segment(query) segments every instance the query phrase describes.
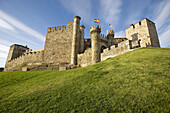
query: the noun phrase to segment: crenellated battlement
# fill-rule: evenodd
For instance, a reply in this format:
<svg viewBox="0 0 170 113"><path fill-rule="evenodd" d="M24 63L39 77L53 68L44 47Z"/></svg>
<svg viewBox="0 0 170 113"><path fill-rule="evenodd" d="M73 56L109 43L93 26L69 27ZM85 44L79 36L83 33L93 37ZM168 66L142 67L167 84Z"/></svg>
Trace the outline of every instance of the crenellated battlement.
<svg viewBox="0 0 170 113"><path fill-rule="evenodd" d="M53 32L56 31L56 27L52 27L52 30Z"/></svg>
<svg viewBox="0 0 170 113"><path fill-rule="evenodd" d="M101 28L98 24L97 26L95 25L93 26L91 26L90 31L90 33L94 31L96 31L101 32Z"/></svg>
<svg viewBox="0 0 170 113"><path fill-rule="evenodd" d="M130 24L130 28L129 26L130 29L135 29L140 27L145 26L147 25L147 21L151 22L151 21L146 18L142 20L141 21L136 23L137 24ZM152 23L153 23L154 22L152 22Z"/></svg>
<svg viewBox="0 0 170 113"><path fill-rule="evenodd" d="M101 31L101 28L98 24L97 26L95 25L93 26L91 26L90 30L100 29Z"/></svg>
<svg viewBox="0 0 170 113"><path fill-rule="evenodd" d="M47 33L49 33L51 31L51 27L48 27L47 29Z"/></svg>
<svg viewBox="0 0 170 113"><path fill-rule="evenodd" d="M107 48L103 50L103 53L101 55L101 61L106 60L108 58L116 56L124 53L130 51L129 40L126 40L117 44L119 45L117 47L114 45L111 46L110 49Z"/></svg>
<svg viewBox="0 0 170 113"><path fill-rule="evenodd" d="M21 55L9 61L8 62L6 65L6 71L10 70L16 67L28 64L29 63L42 63L43 62L43 58L44 50L40 51L28 51Z"/></svg>
<svg viewBox="0 0 170 113"><path fill-rule="evenodd" d="M55 27L48 27L48 31L47 29L48 33L57 31L61 31L62 29L62 31L66 30L66 26L59 26Z"/></svg>
<svg viewBox="0 0 170 113"><path fill-rule="evenodd" d="M144 25L144 23L140 21L141 22L139 22L135 24L130 24L130 28L133 29L137 28L143 25Z"/></svg>
<svg viewBox="0 0 170 113"><path fill-rule="evenodd" d="M113 35L114 37L114 31L110 29L111 30L107 30L107 35Z"/></svg>
<svg viewBox="0 0 170 113"><path fill-rule="evenodd" d="M67 21L67 27L65 26L60 26L54 27L56 26L52 27L48 27L47 30L48 33L59 31L63 31L68 29L72 29L73 23L73 21L69 21L68 23Z"/></svg>
<svg viewBox="0 0 170 113"><path fill-rule="evenodd" d="M103 34L100 34L100 36L99 37L104 39L108 39L106 38L108 37Z"/></svg>
<svg viewBox="0 0 170 113"><path fill-rule="evenodd" d="M37 56L41 55L44 51L45 50L41 51L35 51L29 50L31 51L27 51L23 54L9 61L10 62L12 62L17 60L20 61L17 59L21 59L28 56L33 57L37 55ZM36 60L38 60L37 58Z"/></svg>

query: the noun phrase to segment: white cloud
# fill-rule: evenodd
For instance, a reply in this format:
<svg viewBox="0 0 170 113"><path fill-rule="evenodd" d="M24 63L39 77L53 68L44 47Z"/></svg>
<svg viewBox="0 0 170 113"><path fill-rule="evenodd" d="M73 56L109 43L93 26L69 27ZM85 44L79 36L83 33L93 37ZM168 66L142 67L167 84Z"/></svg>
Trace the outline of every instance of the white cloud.
<svg viewBox="0 0 170 113"><path fill-rule="evenodd" d="M125 13L126 17L124 20L126 21L122 22L124 21L121 22L124 23L127 27L127 25L129 26L131 24L136 24L134 23L138 22L143 19L146 18L146 12L148 8L149 6L149 8L152 7L153 3L151 0L132 0L134 1L125 2L123 2L127 4L125 4L125 8L123 12Z"/></svg>
<svg viewBox="0 0 170 113"><path fill-rule="evenodd" d="M29 36L21 36L20 34L16 34L9 32L5 31L3 32L7 33L10 37L15 38L15 42L11 42L1 39L1 35L0 38L0 43L5 44L3 45L8 45L8 46L15 43L21 43L21 41L25 42L25 44L34 45L34 46L41 45L32 40L29 40L29 38L25 38Z"/></svg>
<svg viewBox="0 0 170 113"><path fill-rule="evenodd" d="M8 46L3 46L5 45L0 44L0 67L4 67L5 65L6 59L8 55L7 52L8 54L9 48Z"/></svg>
<svg viewBox="0 0 170 113"><path fill-rule="evenodd" d="M4 45L0 44L0 50L3 51L8 52L9 51L9 47Z"/></svg>
<svg viewBox="0 0 170 113"><path fill-rule="evenodd" d="M39 45L41 45L40 42L38 44L36 41L32 40L29 38L28 39L29 35L28 35L24 33L25 34L19 33L9 32L9 30L1 29L0 30L1 30L0 35L1 33L0 38L0 44L6 45L7 46L11 46L9 45L15 44L28 45L29 43L29 46L27 47L33 46L33 48L36 47L34 48L39 47L37 45L41 46Z"/></svg>
<svg viewBox="0 0 170 113"><path fill-rule="evenodd" d="M92 18L93 14L92 16L91 11L92 7L91 0L70 0L72 1L68 0L60 0L60 1L64 7L65 8L69 11L72 12L76 17L76 15L82 17L82 21L83 21L87 24L89 24L89 18Z"/></svg>
<svg viewBox="0 0 170 113"><path fill-rule="evenodd" d="M41 41L44 41L45 39L45 37L43 35L36 31L27 26L21 22L10 16L1 10L0 11L0 18L4 19L5 20L10 24L23 31L26 33L35 37Z"/></svg>
<svg viewBox="0 0 170 113"><path fill-rule="evenodd" d="M8 57L4 54L2 54L0 53L0 67L5 67L6 57ZM2 58L1 56L1 54L3 56Z"/></svg>
<svg viewBox="0 0 170 113"><path fill-rule="evenodd" d="M5 21L1 19L0 20L0 27L3 28L10 30L14 32L16 32L13 26L12 26Z"/></svg>
<svg viewBox="0 0 170 113"><path fill-rule="evenodd" d="M0 44L6 45L10 46L12 43L6 40L0 39Z"/></svg>
<svg viewBox="0 0 170 113"><path fill-rule="evenodd" d="M162 27L163 27L164 24L168 22L166 21L170 21L170 1L167 0L163 0L160 4L158 7L157 5L158 9L157 10L155 9L158 13L156 16L155 20L154 20L157 25L158 30Z"/></svg>
<svg viewBox="0 0 170 113"><path fill-rule="evenodd" d="M165 47L170 46L170 24L165 30L164 32L160 34L159 39L160 39L161 47Z"/></svg>
<svg viewBox="0 0 170 113"><path fill-rule="evenodd" d="M5 57L6 59L8 54L2 53L1 54L0 52L0 57L5 59Z"/></svg>
<svg viewBox="0 0 170 113"><path fill-rule="evenodd" d="M115 29L117 25L118 25L121 14L121 10L122 0L100 0L99 2L99 6L100 5L98 10L96 11L98 11L99 19L102 19L100 23L102 29L101 30L102 34L106 34L106 32L109 28L109 24L115 25L114 26ZM111 29L113 29L112 27Z"/></svg>
<svg viewBox="0 0 170 113"><path fill-rule="evenodd" d="M115 32L115 38L125 38L126 36L125 31L121 30L123 31Z"/></svg>
<svg viewBox="0 0 170 113"><path fill-rule="evenodd" d="M160 2L158 6L158 4L154 6L152 10L153 10L153 13L155 17L154 21L156 24L156 25L158 32L160 41L161 47L166 47L170 46L170 1L168 0L164 0Z"/></svg>
<svg viewBox="0 0 170 113"><path fill-rule="evenodd" d="M120 16L118 15L122 12L121 11L122 0L100 0L100 6L101 4L99 11L99 15L101 15L104 20L107 24L111 24L110 23L115 25L115 23L116 25L118 21Z"/></svg>

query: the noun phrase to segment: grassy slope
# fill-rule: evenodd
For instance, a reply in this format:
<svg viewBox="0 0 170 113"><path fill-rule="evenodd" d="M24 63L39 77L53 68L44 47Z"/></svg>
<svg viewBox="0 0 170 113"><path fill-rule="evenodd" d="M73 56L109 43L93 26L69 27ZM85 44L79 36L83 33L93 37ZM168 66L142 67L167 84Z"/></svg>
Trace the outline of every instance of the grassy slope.
<svg viewBox="0 0 170 113"><path fill-rule="evenodd" d="M48 71L10 72L4 72L0 73L0 112L20 112L18 111L27 112L53 112L51 111L60 112L104 112L149 112L170 112L170 96L169 98L170 92L170 49L148 48L142 48L107 60L91 66L83 68L64 71Z"/></svg>

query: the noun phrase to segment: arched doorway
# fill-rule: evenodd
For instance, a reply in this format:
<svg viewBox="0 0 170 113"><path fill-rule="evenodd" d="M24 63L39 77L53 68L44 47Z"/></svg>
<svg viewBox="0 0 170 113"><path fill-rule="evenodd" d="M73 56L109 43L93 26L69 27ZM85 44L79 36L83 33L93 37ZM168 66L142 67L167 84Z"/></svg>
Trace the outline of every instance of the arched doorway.
<svg viewBox="0 0 170 113"><path fill-rule="evenodd" d="M103 50L107 48L106 47L102 45L101 48L101 53L103 53Z"/></svg>

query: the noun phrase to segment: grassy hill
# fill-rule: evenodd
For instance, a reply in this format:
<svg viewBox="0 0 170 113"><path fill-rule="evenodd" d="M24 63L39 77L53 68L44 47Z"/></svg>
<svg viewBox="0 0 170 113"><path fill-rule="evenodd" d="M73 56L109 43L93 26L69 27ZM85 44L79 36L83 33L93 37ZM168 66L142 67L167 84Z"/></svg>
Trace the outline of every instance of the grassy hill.
<svg viewBox="0 0 170 113"><path fill-rule="evenodd" d="M105 113L106 112L135 112L133 113L142 112L164 112L162 113L170 112L170 49L158 48L141 48L107 60L88 67L82 68L63 71L35 71L23 72L19 71L15 72L0 72L0 112L45 112L70 112L72 113L77 112L81 113L86 112L92 113L99 112Z"/></svg>

